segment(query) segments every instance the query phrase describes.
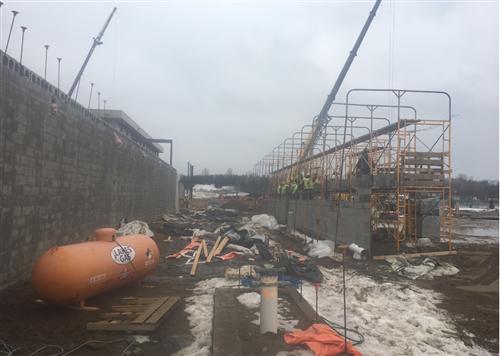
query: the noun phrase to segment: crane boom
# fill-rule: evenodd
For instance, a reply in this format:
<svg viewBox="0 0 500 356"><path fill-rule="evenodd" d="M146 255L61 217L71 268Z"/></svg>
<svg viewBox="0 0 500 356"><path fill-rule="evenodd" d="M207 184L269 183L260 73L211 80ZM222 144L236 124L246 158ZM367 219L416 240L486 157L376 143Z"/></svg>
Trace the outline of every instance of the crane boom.
<svg viewBox="0 0 500 356"><path fill-rule="evenodd" d="M81 78L82 75L95 49L98 45L102 44L101 40L117 8L115 6L105 23L103 27L97 37L93 38L93 42L88 54L84 61L84 62L77 75L68 93L68 96L71 97L73 92Z"/></svg>
<svg viewBox="0 0 500 356"><path fill-rule="evenodd" d="M301 153L299 160L305 158L310 155L323 126L325 126L329 121L328 113L334 101L342 83L353 61L368 30L382 0L376 0L362 29L339 75L318 116L314 121L312 131L308 141L305 144L304 148Z"/></svg>

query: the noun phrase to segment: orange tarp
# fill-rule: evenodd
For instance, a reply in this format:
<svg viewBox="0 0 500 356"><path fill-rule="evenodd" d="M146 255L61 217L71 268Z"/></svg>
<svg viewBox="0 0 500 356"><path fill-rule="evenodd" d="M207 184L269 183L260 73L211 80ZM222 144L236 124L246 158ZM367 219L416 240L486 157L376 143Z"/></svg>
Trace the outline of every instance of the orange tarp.
<svg viewBox="0 0 500 356"><path fill-rule="evenodd" d="M218 258L225 261L226 260L230 260L243 254L243 253L233 251L226 254L219 256L215 256Z"/></svg>
<svg viewBox="0 0 500 356"><path fill-rule="evenodd" d="M291 345L305 344L314 352L315 356L331 356L338 355L344 352L344 337L335 332L332 328L325 324L312 324L308 329L295 331L284 334L284 342ZM347 354L355 356L362 356L361 352L352 346L352 342L347 341Z"/></svg>
<svg viewBox="0 0 500 356"><path fill-rule="evenodd" d="M180 251L174 254L165 257L168 259L171 258L176 258L179 256L183 255L183 254L196 248L200 245L200 242L194 241L192 241L185 247Z"/></svg>

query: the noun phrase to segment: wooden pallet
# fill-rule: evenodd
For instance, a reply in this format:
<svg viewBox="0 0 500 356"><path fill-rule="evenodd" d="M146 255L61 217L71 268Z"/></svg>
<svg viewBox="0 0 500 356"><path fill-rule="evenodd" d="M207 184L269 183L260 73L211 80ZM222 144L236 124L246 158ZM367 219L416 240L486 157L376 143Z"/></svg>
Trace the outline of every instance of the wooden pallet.
<svg viewBox="0 0 500 356"><path fill-rule="evenodd" d="M120 305L112 306L112 312L108 313L101 313L99 317L103 320L87 323L87 330L118 331L154 331L162 322L163 317L174 307L180 298L175 296L155 298L123 298L124 304Z"/></svg>

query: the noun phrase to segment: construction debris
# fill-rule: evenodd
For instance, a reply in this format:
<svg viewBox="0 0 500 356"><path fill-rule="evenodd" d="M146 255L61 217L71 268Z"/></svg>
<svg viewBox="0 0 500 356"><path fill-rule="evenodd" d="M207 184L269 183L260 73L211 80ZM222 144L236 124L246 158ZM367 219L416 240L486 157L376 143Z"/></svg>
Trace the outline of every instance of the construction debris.
<svg viewBox="0 0 500 356"><path fill-rule="evenodd" d="M410 259L402 255L400 256L390 257L386 258L386 261L391 264L392 270L405 277L414 280L419 278L428 279L432 279L437 276L449 276L457 274L459 271L456 267L449 263L445 262L440 262L437 258L431 257L421 257Z"/></svg>
<svg viewBox="0 0 500 356"><path fill-rule="evenodd" d="M148 224L142 221L136 220L134 220L120 227L117 231L117 236L122 236L138 234L146 235L150 237L154 237L154 234L149 228Z"/></svg>

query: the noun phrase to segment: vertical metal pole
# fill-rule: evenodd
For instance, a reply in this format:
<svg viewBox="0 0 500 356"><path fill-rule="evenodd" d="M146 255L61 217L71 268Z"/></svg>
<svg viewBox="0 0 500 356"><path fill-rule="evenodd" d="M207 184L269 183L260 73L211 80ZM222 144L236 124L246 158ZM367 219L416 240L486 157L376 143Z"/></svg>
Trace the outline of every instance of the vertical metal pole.
<svg viewBox="0 0 500 356"><path fill-rule="evenodd" d="M345 250L344 248L342 255L342 264L343 284L343 293L344 323L344 352L348 353L347 352L347 331L346 304L346 291L345 270Z"/></svg>
<svg viewBox="0 0 500 356"><path fill-rule="evenodd" d="M103 101L103 111L106 111L106 102L108 101L104 100Z"/></svg>
<svg viewBox="0 0 500 356"><path fill-rule="evenodd" d="M13 14L12 20L10 28L6 45L4 53L7 54L7 52L11 36L12 31L16 16L17 16L19 12L14 10L12 10L12 14Z"/></svg>
<svg viewBox="0 0 500 356"><path fill-rule="evenodd" d="M173 139L170 143L170 164L172 167L173 161Z"/></svg>
<svg viewBox="0 0 500 356"><path fill-rule="evenodd" d="M94 84L95 83L91 83L90 94L89 96L88 109L90 109L92 95Z"/></svg>
<svg viewBox="0 0 500 356"><path fill-rule="evenodd" d="M101 92L99 92L97 93L98 97L98 103L97 107L98 117L100 117L100 100Z"/></svg>
<svg viewBox="0 0 500 356"><path fill-rule="evenodd" d="M60 89L60 67L62 58L61 57L57 57L58 65L58 73L57 88L59 92Z"/></svg>
<svg viewBox="0 0 500 356"><path fill-rule="evenodd" d="M317 282L315 285L315 309L316 317L316 321L318 321L318 293L319 285Z"/></svg>
<svg viewBox="0 0 500 356"><path fill-rule="evenodd" d="M47 77L47 64L48 54L48 50L50 46L48 45L44 45L45 49L45 57L44 74L44 78L46 81Z"/></svg>
<svg viewBox="0 0 500 356"><path fill-rule="evenodd" d="M22 65L23 54L24 42L25 32L27 28L26 26L21 26L22 34L21 50L20 53L20 64Z"/></svg>

